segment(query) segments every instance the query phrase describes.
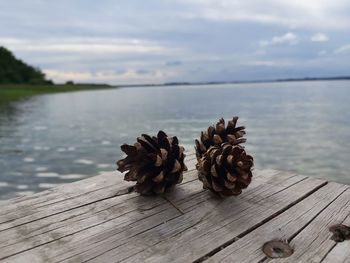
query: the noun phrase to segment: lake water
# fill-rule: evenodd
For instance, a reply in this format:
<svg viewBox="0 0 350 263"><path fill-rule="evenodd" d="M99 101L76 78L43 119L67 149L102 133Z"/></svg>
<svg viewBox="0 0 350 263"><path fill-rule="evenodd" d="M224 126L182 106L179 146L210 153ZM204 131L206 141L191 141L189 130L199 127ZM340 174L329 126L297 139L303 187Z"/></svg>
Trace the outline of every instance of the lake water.
<svg viewBox="0 0 350 263"><path fill-rule="evenodd" d="M202 131L222 117L227 119L235 115L241 116L239 122L247 127L247 140L246 149L255 159L255 168L272 168L297 171L302 174L350 184L350 81L319 81L317 82L295 82L251 84L235 84L163 87L126 88L58 94L35 97L25 101L12 104L0 111L0 198L4 199L47 189L56 185L70 182L115 169L115 161L123 156L119 147L123 143L134 143L136 137L143 133L155 134L160 128L170 135L176 135L188 151L193 151L194 140Z"/></svg>

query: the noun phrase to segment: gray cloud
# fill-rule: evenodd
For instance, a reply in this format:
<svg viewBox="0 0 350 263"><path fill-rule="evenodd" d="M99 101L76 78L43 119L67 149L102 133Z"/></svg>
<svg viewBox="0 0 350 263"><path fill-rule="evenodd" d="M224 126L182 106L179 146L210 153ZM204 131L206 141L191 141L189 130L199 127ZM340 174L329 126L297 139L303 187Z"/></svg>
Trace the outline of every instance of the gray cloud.
<svg viewBox="0 0 350 263"><path fill-rule="evenodd" d="M350 44L346 44L348 45L344 45L334 50L334 53L337 54L350 54Z"/></svg>
<svg viewBox="0 0 350 263"><path fill-rule="evenodd" d="M285 34L280 36L275 36L270 40L266 40L260 41L260 45L264 47L265 46L273 45L284 44L294 45L298 43L299 41L297 35L292 32L289 32Z"/></svg>
<svg viewBox="0 0 350 263"><path fill-rule="evenodd" d="M311 41L318 42L325 42L329 41L329 37L325 34L321 33L317 33L311 36Z"/></svg>
<svg viewBox="0 0 350 263"><path fill-rule="evenodd" d="M263 2L256 0L239 1L235 0L188 0L166 1L157 0L139 1L134 0L124 1L63 0L59 1L23 0L0 1L0 44L10 48L20 58L41 68L56 81L63 82L69 79L76 81L106 82L116 84L139 83L151 83L179 81L220 81L315 76L319 74L332 75L344 74L350 67L350 33L350 2L344 0L306 1L268 0Z"/></svg>
<svg viewBox="0 0 350 263"><path fill-rule="evenodd" d="M167 67L168 66L179 66L183 64L181 61L177 60L173 61L169 61L165 63Z"/></svg>

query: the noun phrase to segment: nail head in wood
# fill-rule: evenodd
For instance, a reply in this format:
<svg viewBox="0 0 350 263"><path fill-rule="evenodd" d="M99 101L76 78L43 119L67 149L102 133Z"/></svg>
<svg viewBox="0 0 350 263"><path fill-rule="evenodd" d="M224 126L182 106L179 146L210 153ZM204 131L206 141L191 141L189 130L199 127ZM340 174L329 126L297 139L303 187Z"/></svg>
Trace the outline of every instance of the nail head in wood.
<svg viewBox="0 0 350 263"><path fill-rule="evenodd" d="M333 240L336 242L342 242L346 240L350 240L350 227L347 226L342 224L337 224L329 227L329 231L333 233L331 240Z"/></svg>
<svg viewBox="0 0 350 263"><path fill-rule="evenodd" d="M264 254L270 258L283 258L288 257L293 254L294 251L288 243L281 240L272 240L265 243L262 248Z"/></svg>

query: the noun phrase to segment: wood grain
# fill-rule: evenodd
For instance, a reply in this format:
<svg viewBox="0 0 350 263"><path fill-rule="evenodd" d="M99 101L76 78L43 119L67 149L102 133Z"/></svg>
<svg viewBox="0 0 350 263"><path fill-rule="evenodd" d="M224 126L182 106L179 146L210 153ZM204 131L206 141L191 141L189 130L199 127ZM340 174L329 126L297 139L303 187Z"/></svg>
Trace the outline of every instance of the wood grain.
<svg viewBox="0 0 350 263"><path fill-rule="evenodd" d="M133 184L123 181L123 175L116 172L107 173L40 193L0 203L0 259L4 262L170 262L264 262L269 261L261 250L262 244L274 238L289 240L295 251L291 257L278 261L289 262L345 262L350 255L349 242L336 243L330 239L329 225L337 223L350 224L350 190L348 186L307 177L290 172L271 170L255 170L252 184L240 196L221 199L202 189L202 184L197 178L195 167L196 160L194 155L190 155L186 163L190 170L184 175L184 181L167 194L166 199L159 196L147 197L134 193L127 193L126 188ZM183 210L184 214L180 213L171 203Z"/></svg>
<svg viewBox="0 0 350 263"><path fill-rule="evenodd" d="M102 252L111 245L115 245L110 239L117 239L117 242L124 242L131 236L168 221L169 220L180 216L179 212L161 198L153 198L155 203L163 202L163 206L157 206L147 197L137 196L129 201L133 201L134 211L122 213L117 209L113 210L107 210L94 216L80 220L74 218L63 221L63 227L56 227L47 226L50 222L43 223L39 221L33 228L45 228L40 230L42 234L36 232L32 233L32 238L25 234L26 239L21 242L12 243L12 245L1 248L1 254L7 256L31 249L27 253L23 254L24 258L28 258L28 254L33 255L35 251L40 255L47 253L49 258L61 259L71 254L80 254L87 249L89 258L95 253L101 253L99 243L106 244L102 248ZM184 211L193 210L194 206L204 202L207 198L215 200L209 193L203 190L201 185L196 181L192 181L184 184L177 188L169 197L179 205ZM261 173L261 178L257 176L255 186L259 187L263 181L271 182L271 178L268 173ZM274 183L282 182L283 186L279 188L276 187L276 191L283 189L287 183L284 179L288 176L282 173ZM8 233L4 241L9 242L12 233ZM296 177L291 179L289 184L293 183L297 180L304 179ZM31 231L31 226L26 224L23 229L29 229L27 233ZM260 191L269 194L263 186ZM96 244L97 248L94 251L90 246ZM116 202L119 198L113 198L111 202ZM50 218L51 221L57 222L56 218ZM79 212L79 210L72 210L71 212ZM84 229L84 231L75 232L80 229ZM132 202L125 205L130 206ZM64 214L60 212L60 217ZM198 220L196 216L194 220Z"/></svg>
<svg viewBox="0 0 350 263"><path fill-rule="evenodd" d="M121 191L134 184L123 180L123 175L117 171L113 171L97 176L62 186L57 187L28 197L11 200L1 206L3 208L0 212L0 231L24 224L70 210L117 196ZM193 155L187 164L190 171L195 169L196 160ZM193 176L189 178L184 176L184 183L188 180L194 180Z"/></svg>
<svg viewBox="0 0 350 263"><path fill-rule="evenodd" d="M321 262L334 247L336 245L335 241L331 240L332 233L329 230L329 226L339 223L341 223L350 215L350 190L348 186L346 192L344 192L328 206L306 227L291 241L291 245L296 249L292 256L285 260L278 260L278 262ZM350 242L345 240L345 244ZM340 262L336 260L332 262ZM346 262L349 262L349 257ZM338 250L333 253L337 253Z"/></svg>
<svg viewBox="0 0 350 263"><path fill-rule="evenodd" d="M281 240L289 240L312 221L320 213L330 204L340 196L348 187L340 184L331 183L326 185L294 206L275 218L232 244L210 258L209 262L256 262L263 261L266 257L262 250L262 246L267 242L274 239ZM289 262L310 262L308 261L299 261L299 258L295 258L296 251L292 256L284 259ZM303 248L295 247L292 242L291 247L299 252L308 248ZM282 262L284 261L280 258L275 261ZM315 236L310 233L309 234L310 238ZM344 198L349 195L343 194Z"/></svg>
<svg viewBox="0 0 350 263"><path fill-rule="evenodd" d="M322 261L324 263L331 263L335 262L344 263L349 262L350 256L350 240L334 244L332 248ZM348 226L350 226L350 212L347 217L342 223Z"/></svg>
<svg viewBox="0 0 350 263"><path fill-rule="evenodd" d="M270 186L261 184L252 198L248 195L246 201L244 197L231 200L227 199L210 207L210 214L204 214L195 226L189 228L174 236L168 237L155 245L146 249L135 255L127 258L127 262L183 262L194 261L199 259L206 255L210 256L212 252L239 237L252 229L257 228L267 220L281 212L300 198L314 189L323 185L323 182L319 180L299 180L302 178L294 177L294 182L290 181L291 185L282 190L273 188ZM101 259L105 260L109 257L114 257L117 255L116 250L104 254L101 258L96 258L96 262ZM277 174L275 180L281 175ZM133 243L127 246L135 246ZM158 257L159 253L164 257ZM155 228L152 232L157 231Z"/></svg>

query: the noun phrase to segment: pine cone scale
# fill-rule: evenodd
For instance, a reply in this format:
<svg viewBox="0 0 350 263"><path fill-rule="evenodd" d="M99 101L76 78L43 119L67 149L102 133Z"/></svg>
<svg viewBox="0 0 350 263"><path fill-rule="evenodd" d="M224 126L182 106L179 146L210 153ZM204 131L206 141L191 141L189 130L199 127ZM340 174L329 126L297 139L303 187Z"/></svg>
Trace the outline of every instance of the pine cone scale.
<svg viewBox="0 0 350 263"><path fill-rule="evenodd" d="M226 175L228 181L233 182L231 183L236 182L237 178L237 177L228 172Z"/></svg>
<svg viewBox="0 0 350 263"><path fill-rule="evenodd" d="M166 160L168 156L168 151L166 149L162 148L160 148L160 153L162 161L166 161Z"/></svg>
<svg viewBox="0 0 350 263"><path fill-rule="evenodd" d="M162 182L164 178L164 174L162 170L157 176L152 179L154 182L158 183Z"/></svg>
<svg viewBox="0 0 350 263"><path fill-rule="evenodd" d="M229 181L225 181L225 187L230 190L234 189L236 185L235 183L230 183Z"/></svg>

